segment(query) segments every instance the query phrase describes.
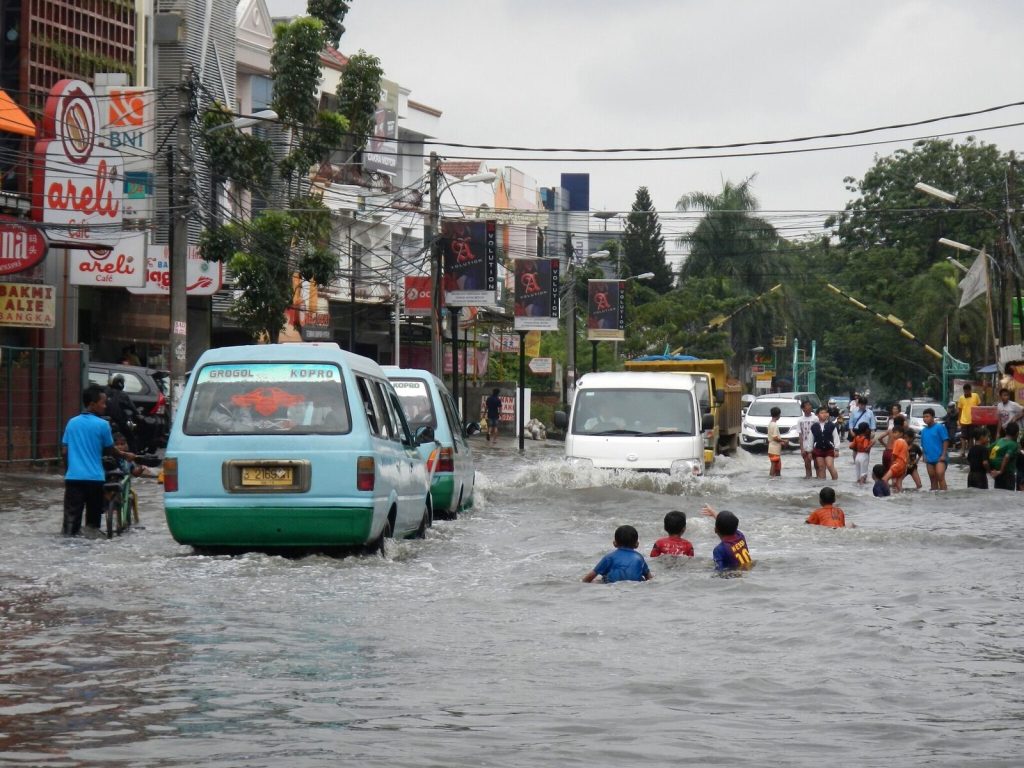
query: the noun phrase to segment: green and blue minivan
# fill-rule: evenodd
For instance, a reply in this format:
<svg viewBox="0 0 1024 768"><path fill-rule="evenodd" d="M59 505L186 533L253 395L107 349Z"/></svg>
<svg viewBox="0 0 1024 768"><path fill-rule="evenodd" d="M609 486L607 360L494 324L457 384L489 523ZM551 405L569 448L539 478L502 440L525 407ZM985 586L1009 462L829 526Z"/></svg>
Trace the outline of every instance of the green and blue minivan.
<svg viewBox="0 0 1024 768"><path fill-rule="evenodd" d="M433 520L429 472L411 431L395 389L375 361L341 350L335 343L230 346L205 352L194 367L173 421L164 463L165 512L173 539L202 550L321 551L353 548L382 549L385 537L423 536Z"/></svg>
<svg viewBox="0 0 1024 768"><path fill-rule="evenodd" d="M385 366L383 370L396 390L408 421L418 438L420 452L433 472L431 494L434 513L437 518L455 519L460 511L472 507L474 498L475 478L475 464L469 436L480 431L479 424L473 422L465 423L460 419L454 399L441 380L428 371Z"/></svg>

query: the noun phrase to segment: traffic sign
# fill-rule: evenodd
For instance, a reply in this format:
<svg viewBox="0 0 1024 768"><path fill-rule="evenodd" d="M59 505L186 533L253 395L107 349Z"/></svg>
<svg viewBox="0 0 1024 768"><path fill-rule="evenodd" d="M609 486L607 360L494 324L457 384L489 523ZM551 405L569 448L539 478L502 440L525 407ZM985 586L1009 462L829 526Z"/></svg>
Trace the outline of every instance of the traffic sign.
<svg viewBox="0 0 1024 768"><path fill-rule="evenodd" d="M551 357L537 357L531 359L528 364L529 370L536 375L550 375L553 371L553 361Z"/></svg>

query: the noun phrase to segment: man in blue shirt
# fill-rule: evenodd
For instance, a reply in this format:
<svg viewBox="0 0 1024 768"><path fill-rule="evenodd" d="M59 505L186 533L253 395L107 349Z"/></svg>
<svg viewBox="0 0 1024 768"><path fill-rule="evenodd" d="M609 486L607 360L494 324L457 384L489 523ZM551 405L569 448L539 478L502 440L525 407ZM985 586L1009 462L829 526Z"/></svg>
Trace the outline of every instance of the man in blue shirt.
<svg viewBox="0 0 1024 768"><path fill-rule="evenodd" d="M875 431L877 427L876 418L872 409L868 407L867 400L864 395L858 395L856 401L856 408L851 408L848 423L849 434L852 438L856 433L857 427L862 423L868 424L871 431Z"/></svg>
<svg viewBox="0 0 1024 768"><path fill-rule="evenodd" d="M69 420L62 441L62 454L66 463L64 509L62 532L67 536L77 535L81 531L83 507L85 509L86 527L95 535L99 530L103 509L103 490L105 475L102 460L104 452L133 462L136 456L130 452L120 451L114 446L110 424L103 418L106 408L106 395L100 387L92 384L83 391L83 413Z"/></svg>
<svg viewBox="0 0 1024 768"><path fill-rule="evenodd" d="M636 551L639 544L638 532L633 526L623 525L616 529L613 543L616 549L604 556L594 568L583 577L583 581L589 583L594 581L598 576L602 576L605 583L611 583L619 581L646 581L654 578L642 554Z"/></svg>
<svg viewBox="0 0 1024 768"><path fill-rule="evenodd" d="M920 441L929 478L931 490L947 490L945 476L949 444L949 436L945 425L935 420L934 408L925 408L922 417L925 425L920 432Z"/></svg>

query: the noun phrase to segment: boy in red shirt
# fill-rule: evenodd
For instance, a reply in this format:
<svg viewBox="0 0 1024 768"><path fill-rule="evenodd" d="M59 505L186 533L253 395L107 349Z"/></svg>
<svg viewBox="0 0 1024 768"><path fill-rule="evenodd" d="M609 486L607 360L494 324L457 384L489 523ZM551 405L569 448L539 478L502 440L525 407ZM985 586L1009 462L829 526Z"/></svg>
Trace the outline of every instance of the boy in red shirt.
<svg viewBox="0 0 1024 768"><path fill-rule="evenodd" d="M841 508L834 506L836 496L833 487L823 487L819 493L819 501L821 506L809 515L805 523L835 528L845 527L845 514Z"/></svg>
<svg viewBox="0 0 1024 768"><path fill-rule="evenodd" d="M653 558L663 554L668 555L694 557L694 552L691 542L681 537L686 527L686 516L684 512L678 511L671 511L664 517L664 527L668 535L656 541L649 556Z"/></svg>

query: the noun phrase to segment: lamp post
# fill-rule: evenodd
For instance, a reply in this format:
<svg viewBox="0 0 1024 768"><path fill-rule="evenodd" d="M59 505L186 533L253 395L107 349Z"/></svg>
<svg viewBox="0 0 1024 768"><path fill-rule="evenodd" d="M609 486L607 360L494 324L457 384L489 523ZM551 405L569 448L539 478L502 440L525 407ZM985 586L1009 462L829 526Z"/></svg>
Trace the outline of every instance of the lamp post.
<svg viewBox="0 0 1024 768"><path fill-rule="evenodd" d="M441 314L443 305L442 294L442 271L440 242L438 236L438 221L440 213L440 196L451 187L461 183L492 182L498 177L494 172L486 172L468 175L451 181L439 189L440 172L437 152L431 152L429 159L428 181L429 195L429 205L424 227L424 245L429 248L430 256L432 297L431 330L432 372L440 379L443 375L443 331ZM457 374L457 338L453 362L453 388L456 384Z"/></svg>
<svg viewBox="0 0 1024 768"><path fill-rule="evenodd" d="M1003 242L999 243L998 257L993 260L1000 268L1000 287L1001 305L999 309L1001 336L1012 343L1012 318L1007 322L1005 307L1005 290L1009 281L1009 274L1006 240L1010 243L1016 252L1016 239L1010 218L1012 210L1009 206L1008 180L1007 193L1004 218L989 210L960 202L956 195L922 182L915 183L914 188L923 193L950 204L955 204L964 209L984 214L997 224L1002 231ZM1020 282L1016 271L1012 269L1015 295L1014 299L1018 310L1018 316L1022 315ZM965 251L978 251L972 247L943 238L938 242ZM1020 338L1024 342L1024 324L1021 325ZM998 354L999 341L996 337L996 354ZM993 334L995 338L996 328L993 322ZM950 259L955 265L962 266L954 260ZM991 314L991 296L990 299L990 316Z"/></svg>

